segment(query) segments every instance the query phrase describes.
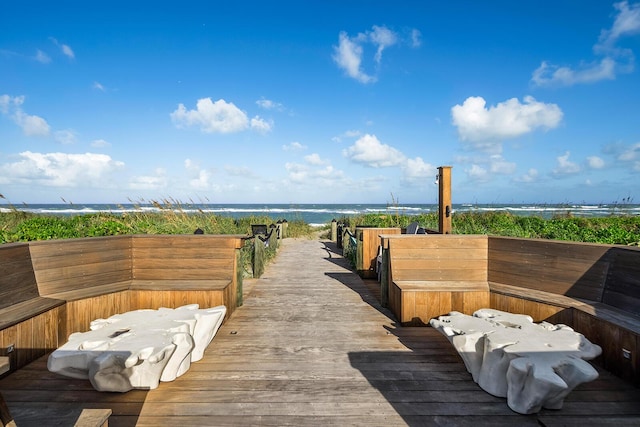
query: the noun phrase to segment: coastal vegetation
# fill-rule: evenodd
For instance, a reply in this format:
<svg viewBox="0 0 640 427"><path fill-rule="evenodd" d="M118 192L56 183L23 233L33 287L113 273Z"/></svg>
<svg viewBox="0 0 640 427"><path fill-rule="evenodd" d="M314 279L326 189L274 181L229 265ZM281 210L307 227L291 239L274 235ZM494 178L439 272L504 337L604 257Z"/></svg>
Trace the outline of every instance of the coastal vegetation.
<svg viewBox="0 0 640 427"><path fill-rule="evenodd" d="M527 238L536 238L607 244L640 245L640 216L622 215L613 215L602 217L575 217L569 214L555 216L547 219L537 216L521 216L506 212L483 212L456 212L452 216L452 229L454 234L481 234ZM341 220L351 227L362 226L387 227L406 227L412 222L417 222L423 229L438 230L438 217L436 213L429 213L420 215L382 214L369 214L353 217L346 217Z"/></svg>
<svg viewBox="0 0 640 427"><path fill-rule="evenodd" d="M48 215L31 213L17 210L0 213L0 243L72 238L140 234L192 234L198 229L207 234L239 234L252 235L251 225L260 224L270 225L278 221L267 216L251 216L240 218L202 213L187 213L178 209L166 209L151 212L143 211L120 214L104 213L97 213L78 215ZM301 237L312 236L314 228L300 220L287 221L287 231L289 237Z"/></svg>
<svg viewBox="0 0 640 427"><path fill-rule="evenodd" d="M78 215L48 215L25 212L15 209L0 213L0 243L40 240L134 234L192 234L197 228L208 234L251 234L251 224L274 224L279 219L266 216L250 216L239 218L202 212L186 212L178 206L166 203L158 205L158 211L138 211L116 214L108 212ZM567 214L545 219L538 216L521 216L506 212L483 212L455 212L452 217L453 232L457 234L482 234L528 238L537 238L611 244L640 245L640 216L622 215L613 215L602 217L577 217ZM409 215L397 213L374 213L340 218L339 220L352 228L359 226L390 227L406 227L412 222L417 222L425 229L438 230L438 218L436 213ZM312 237L319 230L301 220L287 221L287 233L289 237Z"/></svg>

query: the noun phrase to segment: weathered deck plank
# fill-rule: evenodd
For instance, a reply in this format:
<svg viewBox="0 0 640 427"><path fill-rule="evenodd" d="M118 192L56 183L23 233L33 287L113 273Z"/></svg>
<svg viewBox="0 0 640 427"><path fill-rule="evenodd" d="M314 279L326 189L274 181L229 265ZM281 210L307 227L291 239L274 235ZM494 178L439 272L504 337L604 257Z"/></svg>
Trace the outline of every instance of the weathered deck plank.
<svg viewBox="0 0 640 427"><path fill-rule="evenodd" d="M246 280L244 306L238 309L222 327L201 361L194 363L186 374L171 383L163 383L155 391L134 390L124 394L95 392L87 381L66 379L46 371L46 357L0 380L0 390L19 426L63 425L85 408L108 408L113 411L109 426L146 426L169 425L189 426L306 425L312 426L343 425L391 426L401 425L512 426L563 425L640 425L640 390L604 372L598 380L581 386L568 397L562 411L542 411L539 415L523 416L510 411L504 399L494 397L481 390L472 380L458 356L445 338L431 328L399 327L389 311L381 307L371 290L371 283L362 281L347 265L330 242L288 239L260 279Z"/></svg>

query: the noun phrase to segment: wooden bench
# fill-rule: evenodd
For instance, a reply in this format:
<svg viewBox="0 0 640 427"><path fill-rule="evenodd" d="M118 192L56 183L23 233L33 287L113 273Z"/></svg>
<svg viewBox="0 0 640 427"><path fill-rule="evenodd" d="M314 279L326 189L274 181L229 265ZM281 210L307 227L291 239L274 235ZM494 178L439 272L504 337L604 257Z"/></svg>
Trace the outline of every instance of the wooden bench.
<svg viewBox="0 0 640 427"><path fill-rule="evenodd" d="M114 314L144 308L175 307L196 303L205 308L225 304L228 317L242 302L242 271L238 266L244 235L135 235L44 241L0 245L0 372L18 369L64 343L70 333L87 330L91 321L97 318L105 318Z"/></svg>
<svg viewBox="0 0 640 427"><path fill-rule="evenodd" d="M401 228L395 228L361 227L357 226L355 232L357 242L356 255L356 270L360 277L368 279L376 278L378 275L377 259L380 245L380 235L397 235L401 234Z"/></svg>
<svg viewBox="0 0 640 427"><path fill-rule="evenodd" d="M387 247L389 306L402 324L425 324L431 318L456 310L467 314L484 307L515 313L527 314L537 322L544 321L569 325L591 341L601 346L603 351L597 362L611 372L640 384L640 248L536 239L524 239L492 236L440 235L404 236L382 236L383 247Z"/></svg>
<svg viewBox="0 0 640 427"><path fill-rule="evenodd" d="M132 271L132 280L130 288L131 309L156 308L163 306L174 308L187 304L197 303L202 308L223 305L227 306L227 318L237 307L242 305L242 282L243 278L240 257L240 253L245 235L194 235L176 236L138 235L133 238L132 256L133 260Z"/></svg>
<svg viewBox="0 0 640 427"><path fill-rule="evenodd" d="M487 279L487 236L437 235L406 235L383 235L383 246L388 246L388 289L389 307L403 325L427 325L430 319L452 311L458 311L468 314L489 306L489 289Z"/></svg>
<svg viewBox="0 0 640 427"><path fill-rule="evenodd" d="M488 277L491 294L491 308L530 315L537 321L547 320L552 323L564 323L583 334L591 341L601 346L604 351L597 362L611 372L640 384L640 358L637 353L640 349L640 248L534 239L518 239L492 236L488 238Z"/></svg>
<svg viewBox="0 0 640 427"><path fill-rule="evenodd" d="M33 360L56 348L59 343L59 338L66 339L66 335L60 336L57 325L60 318L64 316L64 301L52 298L44 297L39 294L29 250L29 245L25 243L0 244L0 375L24 366Z"/></svg>

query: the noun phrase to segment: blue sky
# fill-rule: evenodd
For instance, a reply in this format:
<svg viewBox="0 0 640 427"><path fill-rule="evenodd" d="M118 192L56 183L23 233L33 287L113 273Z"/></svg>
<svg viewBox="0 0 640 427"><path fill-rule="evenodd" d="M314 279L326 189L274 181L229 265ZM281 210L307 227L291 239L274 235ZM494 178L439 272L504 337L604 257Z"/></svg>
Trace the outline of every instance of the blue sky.
<svg viewBox="0 0 640 427"><path fill-rule="evenodd" d="M186 202L235 203L437 203L437 189L433 182L439 165L452 165L453 203L612 203L640 199L640 73L635 56L640 53L640 2L558 0L516 1L209 1L160 2L115 0L105 3L81 1L45 1L3 2L0 8L0 193L10 203L113 203L170 198Z"/></svg>

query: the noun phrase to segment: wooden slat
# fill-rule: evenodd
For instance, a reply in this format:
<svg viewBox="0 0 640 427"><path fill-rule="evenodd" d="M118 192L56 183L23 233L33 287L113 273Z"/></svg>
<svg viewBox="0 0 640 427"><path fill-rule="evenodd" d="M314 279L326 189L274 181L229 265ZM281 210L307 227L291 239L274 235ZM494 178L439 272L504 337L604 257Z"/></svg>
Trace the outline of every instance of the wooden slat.
<svg viewBox="0 0 640 427"><path fill-rule="evenodd" d="M26 244L5 244L0 246L0 310L11 305L31 299L39 296L28 245Z"/></svg>
<svg viewBox="0 0 640 427"><path fill-rule="evenodd" d="M428 291L453 291L457 292L468 291L488 291L489 287L487 282L482 280L478 281L449 281L439 280L431 281L427 280L419 281L404 281L394 280L394 284L400 289L404 291L415 291L419 290Z"/></svg>
<svg viewBox="0 0 640 427"><path fill-rule="evenodd" d="M63 337L65 341L68 335L75 332L83 332L89 330L90 321L100 318L107 318L115 314L132 310L130 299L129 291L121 291L106 294L93 296L76 300L69 300L66 305L67 312L65 328L67 336Z"/></svg>
<svg viewBox="0 0 640 427"><path fill-rule="evenodd" d="M64 301L52 298L36 297L22 302L16 303L10 306L0 310L0 330L14 325L64 304Z"/></svg>
<svg viewBox="0 0 640 427"><path fill-rule="evenodd" d="M597 301L601 300L610 263L609 251L612 246L544 240L489 237L488 281L502 283L564 295Z"/></svg>
<svg viewBox="0 0 640 427"><path fill-rule="evenodd" d="M402 248L413 248L418 249L431 248L435 249L450 248L466 248L487 249L487 235L435 235L432 234L428 235L382 235L389 240L389 247Z"/></svg>
<svg viewBox="0 0 640 427"><path fill-rule="evenodd" d="M136 280L132 281L129 289L136 290L171 290L180 291L203 290L223 290L232 284L231 278L227 279L221 279L215 280L213 279L199 280Z"/></svg>
<svg viewBox="0 0 640 427"><path fill-rule="evenodd" d="M611 250L612 266L609 271L603 296L602 302L640 316L640 248L615 248Z"/></svg>
<svg viewBox="0 0 640 427"><path fill-rule="evenodd" d="M189 249L198 248L202 250L208 250L212 248L229 248L240 249L242 246L242 239L248 237L244 235L137 235L133 237L133 247L137 250L145 248L156 248L161 247L182 248Z"/></svg>
<svg viewBox="0 0 640 427"><path fill-rule="evenodd" d="M31 246L31 252L40 294L45 296L54 295L65 295L65 299L77 299L99 294L112 288L120 288L116 284L130 281L132 265L131 256L131 237L109 237L61 240L57 241L36 242Z"/></svg>
<svg viewBox="0 0 640 427"><path fill-rule="evenodd" d="M407 260L414 260L418 261L423 260L437 260L458 258L458 259L481 260L486 261L488 257L486 248L470 247L445 247L441 248L433 247L396 247L397 245L393 247L393 256L398 259Z"/></svg>

